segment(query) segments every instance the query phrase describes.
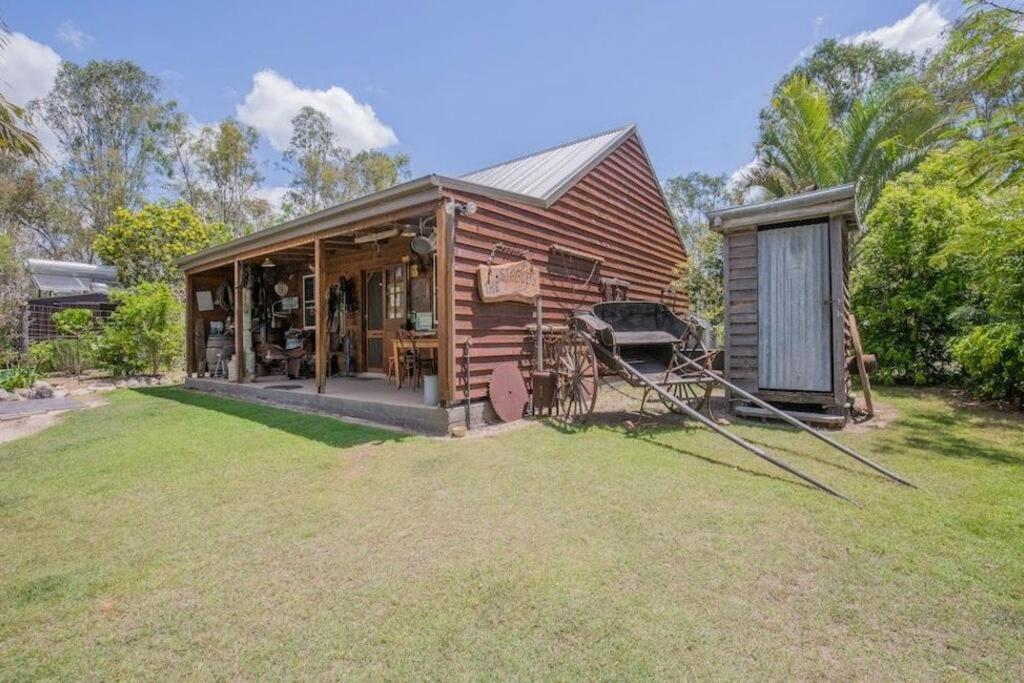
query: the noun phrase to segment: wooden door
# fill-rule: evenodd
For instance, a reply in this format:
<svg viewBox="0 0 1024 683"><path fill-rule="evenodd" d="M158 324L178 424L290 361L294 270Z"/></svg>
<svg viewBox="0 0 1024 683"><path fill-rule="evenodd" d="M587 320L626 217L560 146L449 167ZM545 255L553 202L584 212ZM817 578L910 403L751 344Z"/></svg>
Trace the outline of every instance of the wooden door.
<svg viewBox="0 0 1024 683"><path fill-rule="evenodd" d="M364 277L364 350L363 367L366 372L383 372L385 360L384 333L384 312L385 302L384 273L382 269L365 272Z"/></svg>
<svg viewBox="0 0 1024 683"><path fill-rule="evenodd" d="M831 289L828 222L758 230L757 242L758 298L758 362L759 388L764 390L826 392L832 392Z"/></svg>

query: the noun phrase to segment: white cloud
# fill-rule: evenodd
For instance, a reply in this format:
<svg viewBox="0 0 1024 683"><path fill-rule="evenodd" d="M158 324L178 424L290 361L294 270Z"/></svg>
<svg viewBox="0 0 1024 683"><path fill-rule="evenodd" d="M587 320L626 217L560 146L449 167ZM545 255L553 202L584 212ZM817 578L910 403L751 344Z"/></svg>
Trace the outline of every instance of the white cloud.
<svg viewBox="0 0 1024 683"><path fill-rule="evenodd" d="M52 89L61 61L60 56L49 46L39 43L20 33L10 33L6 50L0 51L0 89L5 97L16 104L25 105L31 100L45 96Z"/></svg>
<svg viewBox="0 0 1024 683"><path fill-rule="evenodd" d="M11 33L5 50L0 51L0 91L11 102L24 106L34 99L42 98L50 92L55 81L61 61L60 56L49 46L35 41L20 33ZM50 128L38 124L38 116L35 132L49 155L58 160L63 158L64 154Z"/></svg>
<svg viewBox="0 0 1024 683"><path fill-rule="evenodd" d="M919 5L907 16L890 25L867 31L846 38L842 41L855 44L870 41L876 41L885 47L920 55L940 47L945 41L944 32L950 23L942 14L937 4L928 1Z"/></svg>
<svg viewBox="0 0 1024 683"><path fill-rule="evenodd" d="M72 46L77 50L82 50L94 40L92 36L78 28L71 20L67 20L58 27L57 36L60 40Z"/></svg>
<svg viewBox="0 0 1024 683"><path fill-rule="evenodd" d="M282 151L288 147L292 132L291 121L303 106L311 106L324 113L331 123L339 144L355 152L384 147L397 143L398 139L392 129L381 122L370 105L357 102L348 91L338 85L322 90L300 88L291 81L271 70L262 70L253 75L253 84L243 103L237 106L236 111L239 120L254 127L266 136L275 149Z"/></svg>

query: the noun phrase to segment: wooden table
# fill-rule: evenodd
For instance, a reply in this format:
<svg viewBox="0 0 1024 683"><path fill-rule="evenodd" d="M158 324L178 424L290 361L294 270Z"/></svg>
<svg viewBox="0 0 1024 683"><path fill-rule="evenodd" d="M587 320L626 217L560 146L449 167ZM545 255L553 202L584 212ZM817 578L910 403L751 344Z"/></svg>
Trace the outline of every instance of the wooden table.
<svg viewBox="0 0 1024 683"><path fill-rule="evenodd" d="M396 369L396 375L395 380L398 387L401 388L402 381L401 374L398 370L400 364L402 349L410 350L414 346L417 356L421 350L431 350L435 358L439 349L439 339L436 332L420 333L407 336L403 339L393 338L393 362Z"/></svg>

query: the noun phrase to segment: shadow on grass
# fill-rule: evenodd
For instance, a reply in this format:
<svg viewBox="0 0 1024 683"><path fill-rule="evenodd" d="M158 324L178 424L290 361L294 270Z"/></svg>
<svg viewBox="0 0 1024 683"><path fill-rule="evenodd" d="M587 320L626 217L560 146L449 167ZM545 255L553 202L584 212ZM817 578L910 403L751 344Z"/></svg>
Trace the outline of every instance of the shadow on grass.
<svg viewBox="0 0 1024 683"><path fill-rule="evenodd" d="M978 428L977 423L940 413L928 412L902 418L895 429L891 429L879 438L875 450L881 453L894 453L911 449L944 457L974 460L979 459L1001 464L1024 466L1024 452L996 446L977 440L973 440L953 433L953 429L969 425L973 428Z"/></svg>
<svg viewBox="0 0 1024 683"><path fill-rule="evenodd" d="M361 444L390 442L403 440L409 436L373 427L349 423L330 417L293 411L276 407L246 402L224 397L172 387L133 389L137 393L194 407L214 411L324 444L336 448L346 448Z"/></svg>
<svg viewBox="0 0 1024 683"><path fill-rule="evenodd" d="M816 488L804 482L748 468L723 461L686 449L659 441L655 437L670 431L675 432L681 430L692 432L705 428L693 420L668 412L661 414L641 414L637 412L604 412L593 414L587 422L582 424L571 424L555 419L548 419L545 423L557 431L569 435L599 430L610 431L616 426L620 427L628 420L638 426L623 433L626 438L667 450L678 455L691 457L705 463L750 475L816 491ZM734 446L736 452L757 458L754 454L732 444L722 438L724 443Z"/></svg>

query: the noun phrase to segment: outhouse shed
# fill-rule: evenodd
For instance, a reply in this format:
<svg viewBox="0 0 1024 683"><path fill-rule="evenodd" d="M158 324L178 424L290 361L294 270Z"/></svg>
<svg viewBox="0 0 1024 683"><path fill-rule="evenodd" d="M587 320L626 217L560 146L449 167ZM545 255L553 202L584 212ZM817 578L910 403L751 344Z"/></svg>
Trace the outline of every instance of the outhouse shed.
<svg viewBox="0 0 1024 683"><path fill-rule="evenodd" d="M858 229L852 183L760 203L723 209L709 213L710 228L724 236L725 349L724 368L727 379L764 400L792 410L823 413L845 422L851 400L847 353L851 333L848 294L848 260L850 233ZM750 408L739 401L734 406L739 413Z"/></svg>

